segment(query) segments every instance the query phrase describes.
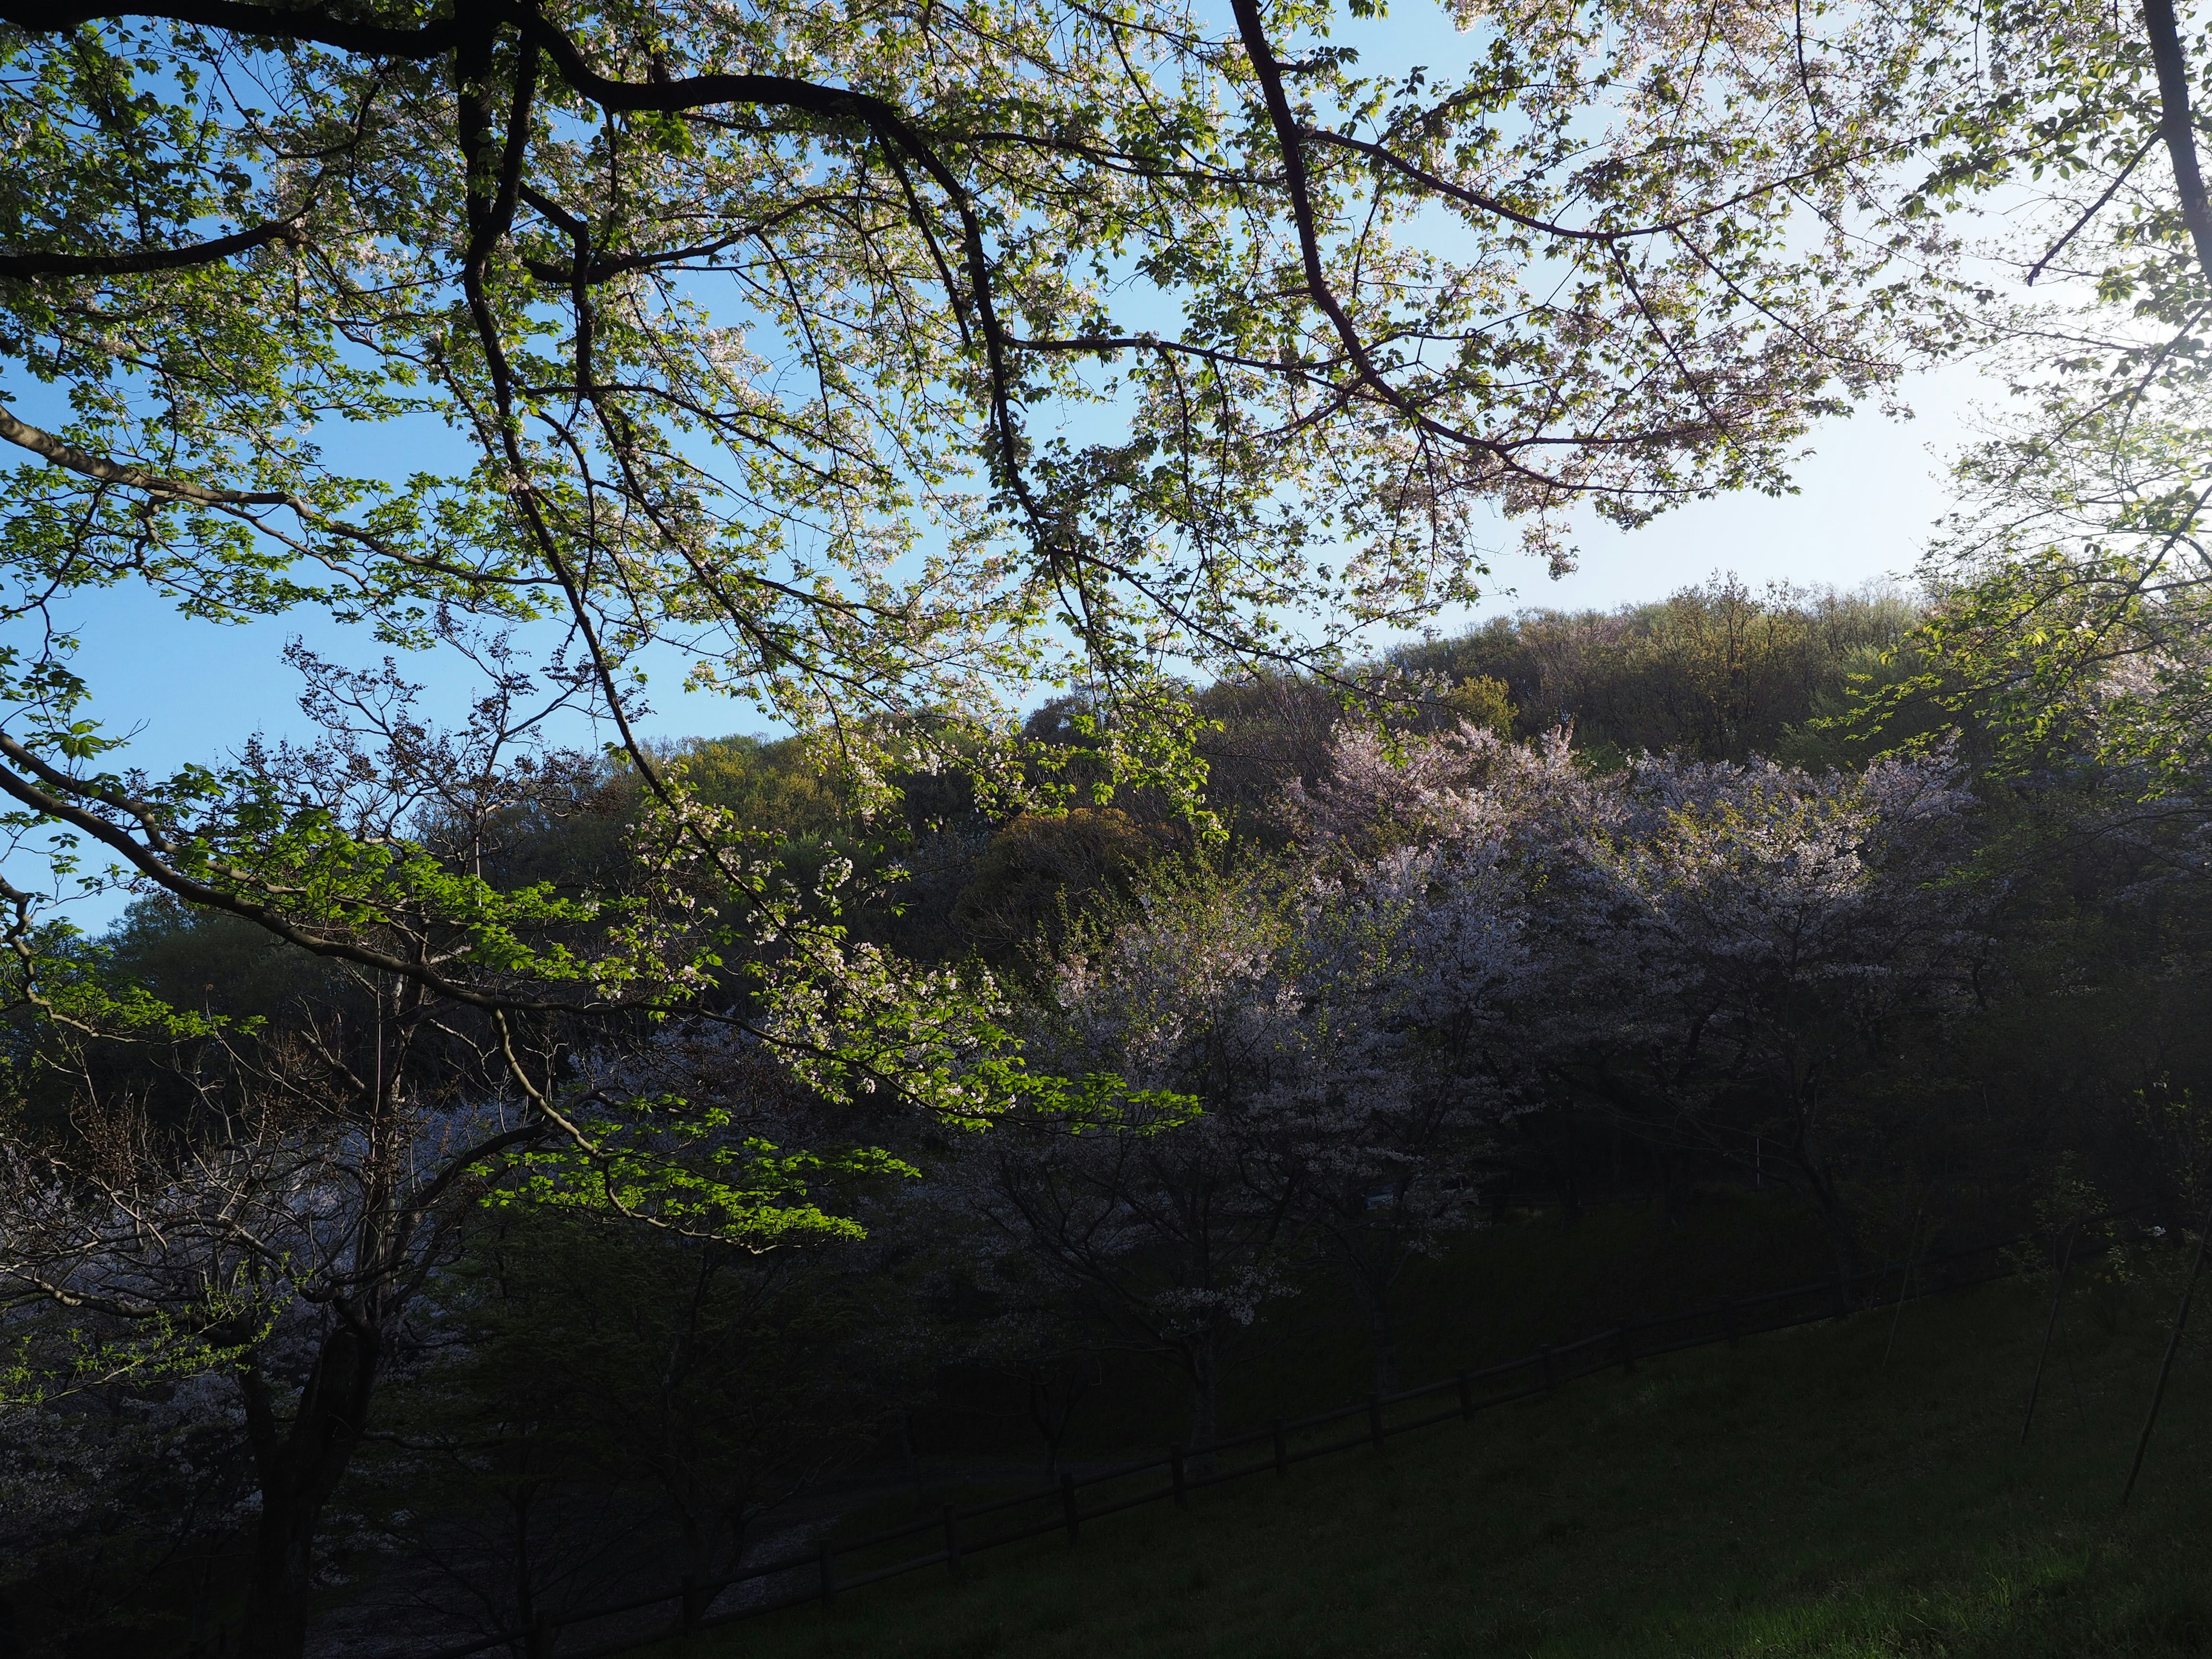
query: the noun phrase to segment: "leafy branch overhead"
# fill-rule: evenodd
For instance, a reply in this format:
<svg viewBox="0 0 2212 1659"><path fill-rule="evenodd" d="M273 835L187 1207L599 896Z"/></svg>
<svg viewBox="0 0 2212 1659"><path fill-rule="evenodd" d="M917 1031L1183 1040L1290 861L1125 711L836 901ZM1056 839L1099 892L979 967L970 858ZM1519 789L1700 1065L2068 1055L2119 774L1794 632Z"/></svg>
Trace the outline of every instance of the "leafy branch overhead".
<svg viewBox="0 0 2212 1659"><path fill-rule="evenodd" d="M198 3L6 9L14 185L0 209L0 285L11 318L4 437L27 452L9 544L20 593L143 578L214 617L325 605L406 638L440 608L568 623L624 732L636 696L623 666L655 641L686 653L696 674L808 727L1007 703L1021 684L1087 668L1118 688L1172 659L1218 664L1320 655L1367 623L1413 622L1472 592L1486 510L1501 507L1562 556L1558 514L1584 498L1629 522L1705 489L1774 483L1807 421L1886 382L1928 337L1903 276L1937 241L1878 207L1904 82L1933 71L1904 21L1870 15L1814 40L1750 6L1703 21L1656 8L1463 14L1465 71L1365 76L1321 9L1237 7L1230 34L1176 5L944 8L843 16L801 7L550 9L502 3L424 12ZM358 438L407 430L424 459L404 478L359 464ZM21 407L35 383L66 389L67 416L49 430Z"/></svg>

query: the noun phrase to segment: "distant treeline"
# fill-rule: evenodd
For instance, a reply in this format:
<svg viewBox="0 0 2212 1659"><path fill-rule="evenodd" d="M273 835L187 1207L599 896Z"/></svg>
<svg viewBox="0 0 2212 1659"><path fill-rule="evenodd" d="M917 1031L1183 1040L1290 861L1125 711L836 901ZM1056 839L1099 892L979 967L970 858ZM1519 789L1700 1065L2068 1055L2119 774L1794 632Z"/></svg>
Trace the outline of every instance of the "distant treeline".
<svg viewBox="0 0 2212 1659"><path fill-rule="evenodd" d="M1330 684L1312 677L1260 674L1197 690L1207 803L1240 842L1279 847L1285 837L1278 807L1287 783L1320 781L1353 687L1381 687L1393 701L1385 720L1431 732L1462 721L1524 739L1566 726L1577 749L1602 768L1639 752L1739 761L1754 754L1811 765L1848 763L1851 747L1829 726L1847 711L1855 685L1883 683L1900 672L1893 656L1921 614L1911 598L1887 590L1843 592L1777 586L1758 592L1730 577L1613 611L1534 610L1492 619L1454 637L1401 647ZM1003 965L1059 937L1069 915L1093 903L1127 901L1139 872L1158 858L1192 851L1188 825L1142 791L1124 792L1113 805L995 820L979 811L958 776L903 776L901 823L860 823L814 751L799 740L735 737L684 744L678 752L703 798L785 833L794 866L810 868L836 854L906 872L871 926L906 952L947 961L972 951ZM1039 744L1074 745L1079 699L1060 698L1031 716L1027 733Z"/></svg>

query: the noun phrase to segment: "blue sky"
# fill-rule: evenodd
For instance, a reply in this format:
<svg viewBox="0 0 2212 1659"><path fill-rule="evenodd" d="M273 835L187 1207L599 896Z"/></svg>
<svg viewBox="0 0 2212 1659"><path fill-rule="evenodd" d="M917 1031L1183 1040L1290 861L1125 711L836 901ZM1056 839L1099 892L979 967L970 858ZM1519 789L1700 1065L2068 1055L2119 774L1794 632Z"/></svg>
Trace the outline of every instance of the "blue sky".
<svg viewBox="0 0 2212 1659"><path fill-rule="evenodd" d="M1554 582L1538 562L1509 553L1493 562L1491 596L1476 616L1537 606L1607 608L1661 596L1717 572L1735 572L1756 586L1772 580L1847 587L1892 575L1908 577L1946 501L1939 455L1961 440L1964 418L1984 388L1970 370L1954 368L1917 380L1910 389L1918 418L1896 423L1871 410L1818 428L1796 494L1778 498L1740 495L1693 504L1632 533L1592 521L1583 536L1580 569ZM302 631L314 647L340 659L372 662L381 653L362 630L345 631L308 613L239 628L191 624L141 589L78 596L63 616L83 629L80 669L96 689L95 714L143 723L131 758L154 769L229 749L253 733L300 731L296 678L280 659L284 641ZM651 735L672 738L759 729L752 709L722 697L683 694L672 665L653 680Z"/></svg>
<svg viewBox="0 0 2212 1659"><path fill-rule="evenodd" d="M1848 588L1889 577L1910 581L1926 541L1948 507L1944 459L1965 441L1974 406L2002 392L1966 368L1954 367L1917 378L1907 388L1915 419L1893 422L1871 409L1820 428L1812 437L1813 453L1796 471L1798 493L1775 498L1743 494L1698 502L1633 532L1594 523L1583 536L1578 570L1555 583L1534 561L1501 557L1492 568L1498 590L1479 611L1485 615L1531 607L1607 608L1657 598L1719 571L1737 573L1755 588L1771 581Z"/></svg>

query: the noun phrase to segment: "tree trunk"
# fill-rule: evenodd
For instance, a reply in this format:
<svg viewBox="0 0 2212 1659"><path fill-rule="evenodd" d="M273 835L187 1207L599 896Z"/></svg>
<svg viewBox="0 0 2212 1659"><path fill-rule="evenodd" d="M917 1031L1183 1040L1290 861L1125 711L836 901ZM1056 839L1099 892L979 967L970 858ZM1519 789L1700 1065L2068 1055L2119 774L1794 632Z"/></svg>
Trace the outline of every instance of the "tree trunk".
<svg viewBox="0 0 2212 1659"><path fill-rule="evenodd" d="M243 1659L300 1659L304 1650L313 1585L313 1549L320 1515L360 1443L381 1352L378 1335L340 1323L326 1336L289 1427L280 1424L258 1352L245 1360L239 1376L263 1504L256 1527L240 1651Z"/></svg>
<svg viewBox="0 0 2212 1659"><path fill-rule="evenodd" d="M272 1495L266 1491L256 1528L240 1650L244 1659L297 1659L304 1651L312 1576L313 1535L318 1516L289 1500L270 1501Z"/></svg>
<svg viewBox="0 0 2212 1659"><path fill-rule="evenodd" d="M1374 1390L1382 1396L1396 1393L1399 1384L1394 1328L1385 1296L1370 1295L1370 1321L1374 1371Z"/></svg>
<svg viewBox="0 0 2212 1659"><path fill-rule="evenodd" d="M1835 1260L1839 1281L1854 1276L1858 1271L1858 1254L1842 1200L1824 1161L1819 1156L1808 1128L1801 1126L1790 1151L1793 1163L1802 1176L1815 1202Z"/></svg>
<svg viewBox="0 0 2212 1659"><path fill-rule="evenodd" d="M1540 1131L1531 1120L1533 1115L1521 1114L1512 1119L1523 1142L1539 1155L1548 1170L1553 1187L1569 1220L1574 1219L1579 1211L1571 1166L1562 1156L1561 1145L1564 1139L1571 1158L1571 1129L1549 1127ZM1556 1107L1547 1117L1558 1118L1560 1115Z"/></svg>
<svg viewBox="0 0 2212 1659"><path fill-rule="evenodd" d="M1670 1231L1680 1230L1684 1219L1676 1155L1672 1149L1663 1147L1656 1141L1650 1144L1650 1153L1661 1190L1662 1224Z"/></svg>
<svg viewBox="0 0 2212 1659"><path fill-rule="evenodd" d="M536 1495L534 1483L525 1483L508 1495L514 1520L513 1574L518 1627L526 1632L533 1631L537 1622L531 1530L532 1510Z"/></svg>
<svg viewBox="0 0 2212 1659"><path fill-rule="evenodd" d="M1218 1368L1216 1339L1211 1333L1191 1346L1187 1357L1193 1389L1190 1439L1194 1467L1210 1470L1212 1462L1211 1452L1200 1452L1200 1448L1211 1448L1218 1432Z"/></svg>
<svg viewBox="0 0 2212 1659"><path fill-rule="evenodd" d="M2212 210L2201 174L2189 96L2189 70L2180 42L2172 0L2142 0L2142 9L2160 92L2160 130L2167 148L2184 221L2202 272L2212 280Z"/></svg>
<svg viewBox="0 0 2212 1659"><path fill-rule="evenodd" d="M1564 1152L1558 1166L1562 1172L1561 1193L1564 1220L1571 1224L1580 1220L1582 1214L1577 1165L1580 1153L1571 1097L1561 1103L1559 1111Z"/></svg>

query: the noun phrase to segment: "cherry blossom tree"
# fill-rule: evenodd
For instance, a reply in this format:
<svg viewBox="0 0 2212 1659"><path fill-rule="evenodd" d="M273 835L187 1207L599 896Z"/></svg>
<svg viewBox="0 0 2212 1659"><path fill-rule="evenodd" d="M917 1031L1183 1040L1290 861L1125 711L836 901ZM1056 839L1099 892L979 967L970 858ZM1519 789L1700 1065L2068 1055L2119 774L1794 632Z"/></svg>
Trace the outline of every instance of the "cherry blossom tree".
<svg viewBox="0 0 2212 1659"><path fill-rule="evenodd" d="M1664 760L1638 765L1622 782L1620 824L1587 844L1594 898L1610 915L1617 971L1636 989L1606 1048L1579 1064L1578 1075L1672 1144L1697 1146L1742 1163L1746 1130L1766 1138L1796 1172L1825 1220L1842 1273L1856 1267L1851 1225L1824 1141L1824 1113L1836 1073L1852 1057L1881 1054L1887 1029L1905 1018L1934 1012L1969 983L1980 953L1969 888L1959 872L1960 816L1972 803L1955 763L1941 754L1875 762L1863 773L1812 774L1759 760L1739 765ZM1730 1121L1718 1109L1731 1101L1746 1103L1750 1122Z"/></svg>
<svg viewBox="0 0 2212 1659"><path fill-rule="evenodd" d="M1688 1147L1740 1162L1753 1133L1771 1137L1826 1220L1841 1264L1851 1261L1850 1229L1820 1133L1826 1087L1841 1062L1878 1048L1887 1024L1933 1006L1971 975L1978 947L1969 886L1955 877L1961 817L1972 802L1955 763L1940 752L1819 775L1759 759L1738 765L1644 756L1613 773L1595 772L1572 752L1564 732L1525 745L1467 730L1391 744L1364 732L1341 738L1329 780L1291 799L1305 842L1335 867L1373 872L1387 860L1435 872L1424 897L1437 921L1485 940L1473 987L1502 996L1512 1016L1488 1046L1522 1099L1595 1098L1667 1152ZM1429 1004L1442 1025L1483 1006L1458 981ZM1451 953L1431 947L1419 959L1443 963Z"/></svg>
<svg viewBox="0 0 2212 1659"><path fill-rule="evenodd" d="M1115 930L1061 969L1033 1039L1033 1052L1066 1073L1107 1073L1169 1104L1098 1122L1026 1123L1000 1130L979 1155L991 1174L981 1204L1000 1231L1064 1277L1074 1273L1124 1322L1145 1309L1145 1343L1176 1355L1194 1387L1197 1423L1209 1428L1224 1345L1289 1285L1284 1273L1300 1249L1318 1248L1346 1272L1373 1332L1378 1389L1395 1386L1391 1294L1409 1263L1467 1219L1469 1151L1510 1095L1498 1042L1523 962L1495 860L1468 849L1433 849L1328 871L1305 860L1260 866L1234 878L1189 876L1155 889L1141 917Z"/></svg>
<svg viewBox="0 0 2212 1659"><path fill-rule="evenodd" d="M1031 1054L1066 1075L1115 1079L1112 1092L1055 1105L1040 1102L1000 1122L957 1164L957 1200L1012 1256L1012 1272L1035 1273L1079 1304L1112 1345L1164 1358L1182 1373L1192 1393L1191 1443L1209 1443L1217 1431L1221 1376L1237 1335L1292 1286L1285 1269L1291 1198L1261 1172L1267 1152L1253 1129L1261 1099L1304 1060L1296 985L1287 969L1297 932L1295 903L1269 883L1185 880L1152 894L1143 919L1118 929L1063 966L1030 1030Z"/></svg>
<svg viewBox="0 0 2212 1659"><path fill-rule="evenodd" d="M79 1337L123 1354L115 1369L160 1376L181 1364L225 1377L235 1396L258 1503L252 1520L247 1636L263 1651L303 1641L320 1518L368 1431L370 1401L410 1304L454 1245L455 1231L492 1156L535 1138L511 1109L471 1110L422 1099L410 1074L422 1030L404 1016L386 1022L380 1079L354 1069L367 1050L326 1030L276 1052L248 1055L234 1048L197 1059L194 1107L177 1128L131 1102L80 1101L75 1133L40 1156L33 1141L14 1141L0 1167L0 1304L66 1310Z"/></svg>
<svg viewBox="0 0 2212 1659"><path fill-rule="evenodd" d="M1512 1028L1530 967L1515 892L1492 843L1397 849L1353 870L1307 875L1296 965L1310 1028L1310 1063L1269 1092L1262 1119L1274 1174L1304 1234L1341 1268L1369 1325L1377 1392L1398 1387L1394 1294L1407 1267L1472 1222L1486 1141L1523 1103Z"/></svg>

